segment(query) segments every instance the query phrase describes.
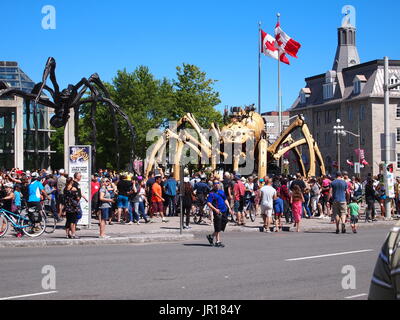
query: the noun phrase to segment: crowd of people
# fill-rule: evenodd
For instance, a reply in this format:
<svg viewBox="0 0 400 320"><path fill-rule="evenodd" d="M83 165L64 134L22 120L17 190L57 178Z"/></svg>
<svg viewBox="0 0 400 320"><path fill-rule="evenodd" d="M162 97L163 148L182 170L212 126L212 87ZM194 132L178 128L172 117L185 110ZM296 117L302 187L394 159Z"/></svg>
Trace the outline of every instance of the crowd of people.
<svg viewBox="0 0 400 320"><path fill-rule="evenodd" d="M301 231L302 219L331 219L331 223L336 223L336 233L346 233L346 223L350 221L353 233L357 233L357 224L361 205L366 206L365 219L368 224L376 221L377 214L374 203L379 203L381 216L385 216L385 189L380 176L369 176L362 180L356 177L349 177L348 172L336 173L335 177L329 176L305 178L298 174L291 176L258 177L254 175L246 178L239 175L226 172L222 177L216 174L207 175L201 171L185 178L182 188L172 175L156 175L152 172L147 178L127 172L119 173L101 169L91 176L91 193L88 198L82 193L80 183L82 177L80 173L70 175L62 169L50 172L46 170L23 171L16 168L9 171L0 171L0 199L4 209L13 212L18 212L25 206L41 210L44 206L58 222L65 220L66 237L76 239L77 222L82 218L81 201L91 201L92 216L99 220L100 238L107 238L105 225L152 223L159 219L164 223L168 223L167 217L177 216L181 210L185 230L190 228L191 214L196 206L202 211L206 205L211 210L210 223L214 225L215 233L206 237L212 245L222 247L220 232L224 231L230 217L238 225L245 225L250 216L246 205L250 200L263 219L263 232L278 232L282 230L284 221L288 224L293 224L297 232ZM396 178L396 198L392 200L392 215L399 213L400 195L400 178ZM182 196L182 209L180 203L180 196Z"/></svg>

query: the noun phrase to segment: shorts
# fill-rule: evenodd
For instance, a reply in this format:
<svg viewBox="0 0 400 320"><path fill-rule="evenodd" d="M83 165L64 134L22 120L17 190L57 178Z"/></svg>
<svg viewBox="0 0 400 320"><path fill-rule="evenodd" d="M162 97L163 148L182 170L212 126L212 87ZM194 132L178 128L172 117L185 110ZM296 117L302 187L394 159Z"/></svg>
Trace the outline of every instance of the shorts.
<svg viewBox="0 0 400 320"><path fill-rule="evenodd" d="M62 194L58 194L57 199L57 204L65 205L64 204L64 195Z"/></svg>
<svg viewBox="0 0 400 320"><path fill-rule="evenodd" d="M347 203L345 202L335 202L337 201L333 202L333 217L340 216L338 217L346 216L347 214Z"/></svg>
<svg viewBox="0 0 400 320"><path fill-rule="evenodd" d="M110 208L101 208L101 219L104 220L109 220L110 212Z"/></svg>
<svg viewBox="0 0 400 320"><path fill-rule="evenodd" d="M214 213L214 231L217 232L224 232L228 221L228 219L225 213L218 214Z"/></svg>
<svg viewBox="0 0 400 320"><path fill-rule="evenodd" d="M244 208L244 198L239 199L241 200L235 200L234 205L234 212L236 213L243 212Z"/></svg>
<svg viewBox="0 0 400 320"><path fill-rule="evenodd" d="M119 195L117 201L117 207L119 208L128 209L129 203L128 197L126 196Z"/></svg>
<svg viewBox="0 0 400 320"><path fill-rule="evenodd" d="M263 205L261 205L261 215L265 216L269 218L271 218L273 213L273 208L268 207Z"/></svg>
<svg viewBox="0 0 400 320"><path fill-rule="evenodd" d="M351 215L351 224L357 224L358 222L358 216Z"/></svg>
<svg viewBox="0 0 400 320"><path fill-rule="evenodd" d="M162 212L164 211L163 202L159 201L161 202L153 202L152 205L152 212L155 213Z"/></svg>

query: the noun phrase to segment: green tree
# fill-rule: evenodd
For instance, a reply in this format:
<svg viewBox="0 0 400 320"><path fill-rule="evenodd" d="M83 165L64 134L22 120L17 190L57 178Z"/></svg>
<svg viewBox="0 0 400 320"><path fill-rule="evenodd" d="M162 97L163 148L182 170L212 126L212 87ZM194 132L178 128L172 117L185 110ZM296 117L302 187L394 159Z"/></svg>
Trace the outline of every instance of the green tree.
<svg viewBox="0 0 400 320"><path fill-rule="evenodd" d="M189 64L183 64L183 67L177 66L177 80L174 81L174 85L176 89L176 103L172 111L172 116L177 119L188 113L192 113L203 128L209 128L212 122L222 123L222 114L215 109L215 106L220 103L219 94L213 87L217 81L212 79L207 79L206 73L200 70L197 66Z"/></svg>

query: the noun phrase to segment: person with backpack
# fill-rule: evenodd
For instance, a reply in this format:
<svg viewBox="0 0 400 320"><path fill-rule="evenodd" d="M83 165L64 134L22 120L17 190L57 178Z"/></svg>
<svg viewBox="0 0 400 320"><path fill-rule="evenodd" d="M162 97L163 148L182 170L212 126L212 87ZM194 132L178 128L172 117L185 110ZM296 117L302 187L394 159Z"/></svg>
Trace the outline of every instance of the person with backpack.
<svg viewBox="0 0 400 320"><path fill-rule="evenodd" d="M221 241L221 232L224 232L227 224L228 220L227 214L230 209L229 203L225 194L223 190L221 190L221 186L219 181L214 181L212 190L209 194L207 199L207 203L209 207L213 212L214 218L214 235L208 235L207 238L211 246L218 247L226 247ZM217 240L214 244L214 237Z"/></svg>

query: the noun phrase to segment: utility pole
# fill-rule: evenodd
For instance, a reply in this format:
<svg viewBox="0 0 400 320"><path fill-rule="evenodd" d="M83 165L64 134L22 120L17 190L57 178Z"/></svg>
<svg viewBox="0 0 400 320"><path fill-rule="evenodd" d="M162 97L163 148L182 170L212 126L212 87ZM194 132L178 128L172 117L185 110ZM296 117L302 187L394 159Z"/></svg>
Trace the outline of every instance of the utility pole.
<svg viewBox="0 0 400 320"><path fill-rule="evenodd" d="M385 143L384 150L385 157L384 166L384 180L386 185L385 188L386 193L385 206L385 216L386 220L391 220L391 200L389 197L388 170L388 166L390 163L390 147L391 143L390 134L390 112L389 108L390 96L390 89L397 87L390 86L389 79L389 58L384 56L384 134L385 140L384 138Z"/></svg>

